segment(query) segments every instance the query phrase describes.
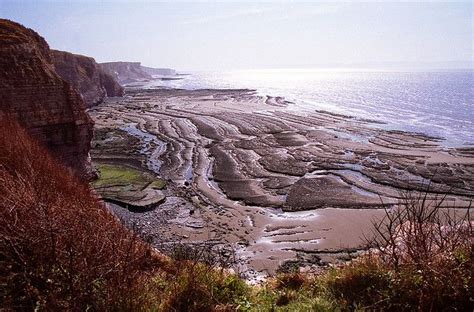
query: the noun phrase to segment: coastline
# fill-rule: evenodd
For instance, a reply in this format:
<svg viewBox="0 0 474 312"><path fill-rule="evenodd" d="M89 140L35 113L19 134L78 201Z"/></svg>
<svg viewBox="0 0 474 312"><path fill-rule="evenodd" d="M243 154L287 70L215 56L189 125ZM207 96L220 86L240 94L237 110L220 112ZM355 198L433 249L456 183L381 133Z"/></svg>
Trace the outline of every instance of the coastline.
<svg viewBox="0 0 474 312"><path fill-rule="evenodd" d="M297 110L323 110L335 114L341 114L360 119L370 119L375 121L381 129L418 133L443 139L439 144L448 148L465 146L470 147L474 146L473 136L474 118L472 114L472 77L474 71L466 70L442 72L436 71L361 71L347 70L343 71L310 69L290 69L244 70L217 72L207 71L195 72L181 81L171 82L150 81L144 84L144 88L176 88L188 90L213 89L227 90L232 89L255 89L258 96L281 96L295 105Z"/></svg>
<svg viewBox="0 0 474 312"><path fill-rule="evenodd" d="M321 111L299 112L291 108L292 103L281 97L262 97L252 90L192 90L166 89L146 90L136 87L128 89L124 98L109 98L101 105L89 111L98 129L120 129L131 125L165 143L167 149L156 154L154 148L142 149L147 143L144 139L127 149L104 153L104 141L99 149L93 150L93 159L99 155L101 161L119 158L134 162L139 157L143 167L150 169L149 162L160 162L158 174L168 181L165 203L148 212L134 213L118 207L113 208L129 224L139 224L142 234L156 239L156 244L177 239L192 242L211 240L221 244L235 246L246 270L254 271L254 275L272 274L287 261L299 261L318 265L343 261L348 256L340 251L353 251L363 247L362 236L370 234L372 220L383 215L383 206L396 204L400 190L409 189L422 192L431 179L434 193L450 191L447 206L465 206L474 194L474 159L471 149L441 148L437 139L418 134L374 128L371 121Z"/></svg>

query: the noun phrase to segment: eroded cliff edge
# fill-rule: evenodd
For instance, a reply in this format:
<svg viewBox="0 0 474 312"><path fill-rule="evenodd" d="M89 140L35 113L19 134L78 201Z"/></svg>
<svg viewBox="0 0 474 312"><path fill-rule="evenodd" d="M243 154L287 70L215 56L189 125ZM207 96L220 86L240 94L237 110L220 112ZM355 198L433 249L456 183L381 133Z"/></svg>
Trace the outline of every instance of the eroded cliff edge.
<svg viewBox="0 0 474 312"><path fill-rule="evenodd" d="M12 21L0 19L0 119L7 117L15 119L34 137L45 145L57 159L72 169L83 179L90 179L94 176L89 157L90 143L93 133L93 122L85 111L84 102L80 94L56 73L51 58L51 52L47 43L41 36L34 31Z"/></svg>
<svg viewBox="0 0 474 312"><path fill-rule="evenodd" d="M152 75L143 70L140 62L109 62L107 63L102 63L100 64L104 71L115 78L121 85L129 83L147 81L153 79Z"/></svg>
<svg viewBox="0 0 474 312"><path fill-rule="evenodd" d="M62 51L52 50L51 55L56 72L65 80L71 84L75 89L79 91L83 98L87 108L100 104L108 95L110 97L123 96L124 90L116 80L110 75L105 72L99 64L97 64L94 58Z"/></svg>

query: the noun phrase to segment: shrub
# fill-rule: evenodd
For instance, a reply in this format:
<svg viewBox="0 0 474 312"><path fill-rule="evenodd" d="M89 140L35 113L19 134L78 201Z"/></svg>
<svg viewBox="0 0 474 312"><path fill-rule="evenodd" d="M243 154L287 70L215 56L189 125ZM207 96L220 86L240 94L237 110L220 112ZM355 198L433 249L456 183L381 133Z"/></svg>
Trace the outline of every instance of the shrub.
<svg viewBox="0 0 474 312"><path fill-rule="evenodd" d="M473 230L469 205L462 214L458 210L441 209L444 197L429 198L429 188L424 194L404 193L397 207L386 210L385 218L374 224L375 236L369 241L371 249L366 255L341 268L334 269L321 278L320 285L324 285L325 289L344 306L350 309L389 310L452 311L471 311L474 305L474 259Z"/></svg>
<svg viewBox="0 0 474 312"><path fill-rule="evenodd" d="M251 289L244 281L234 274L231 274L227 268L235 264L234 254L229 250L215 246L209 242L195 245L188 245L181 242L177 242L168 245L169 252L174 261L174 272L168 276L168 283L165 292L164 310L179 311L234 311L247 302Z"/></svg>
<svg viewBox="0 0 474 312"><path fill-rule="evenodd" d="M286 289L297 290L303 287L306 282L307 284L308 276L307 277L306 274L298 272L292 272L290 273L286 273L278 275L275 282L276 282L275 288L278 289Z"/></svg>
<svg viewBox="0 0 474 312"><path fill-rule="evenodd" d="M396 207L385 210L385 217L381 220L374 223L374 238L368 241L369 245L378 254L382 261L397 270L404 265L413 265L420 269L450 255L458 250L472 247L473 239L473 226L470 211L471 205L463 209L463 213L454 208L442 209L446 196L437 195L430 198L430 184L425 192L405 192L401 194L401 199Z"/></svg>
<svg viewBox="0 0 474 312"><path fill-rule="evenodd" d="M351 308L368 306L377 301L384 300L390 295L386 292L390 287L390 275L380 262L369 258L357 259L345 266L338 268L333 268L324 276L320 277L319 283L325 287L329 294L338 299L341 305L347 307Z"/></svg>
<svg viewBox="0 0 474 312"><path fill-rule="evenodd" d="M39 310L138 310L147 305L146 281L159 261L150 248L120 224L117 220L91 193L88 186L83 184L55 160L48 155L47 151L36 143L14 122L2 120L0 128L0 301L4 309Z"/></svg>

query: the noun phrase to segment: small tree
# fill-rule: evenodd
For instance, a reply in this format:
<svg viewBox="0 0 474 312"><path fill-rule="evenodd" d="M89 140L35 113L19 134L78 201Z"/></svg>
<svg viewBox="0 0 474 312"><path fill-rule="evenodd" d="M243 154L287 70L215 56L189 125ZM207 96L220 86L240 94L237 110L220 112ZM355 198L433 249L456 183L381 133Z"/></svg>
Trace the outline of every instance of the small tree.
<svg viewBox="0 0 474 312"><path fill-rule="evenodd" d="M438 257L453 253L457 250L473 247L473 225L470 212L472 202L466 207L461 209L451 208L442 208L446 200L446 195L435 194L430 196L430 184L424 192L402 191L398 205L391 208L385 208L385 214L382 219L374 222L374 236L367 240L371 249L382 258L384 262L397 269L402 265L414 265L419 269L431 263Z"/></svg>

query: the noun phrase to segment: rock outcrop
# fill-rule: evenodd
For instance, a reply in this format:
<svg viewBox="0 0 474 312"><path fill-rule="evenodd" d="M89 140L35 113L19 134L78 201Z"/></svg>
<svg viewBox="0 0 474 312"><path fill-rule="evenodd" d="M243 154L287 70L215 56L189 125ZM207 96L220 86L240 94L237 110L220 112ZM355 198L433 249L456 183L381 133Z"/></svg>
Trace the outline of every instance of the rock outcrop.
<svg viewBox="0 0 474 312"><path fill-rule="evenodd" d="M106 63L100 63L105 72L114 77L121 85L129 83L147 81L152 79L153 77L149 74L143 70L140 62L110 62Z"/></svg>
<svg viewBox="0 0 474 312"><path fill-rule="evenodd" d="M84 100L86 107L92 107L102 102L106 96L123 96L123 89L117 81L103 70L95 61L92 57L74 54L68 52L52 50L51 56L56 72L65 80L71 84L74 88L80 92Z"/></svg>
<svg viewBox="0 0 474 312"><path fill-rule="evenodd" d="M148 81L154 79L154 75L165 76L172 76L176 75L175 70L167 68L154 68L142 66L140 62L110 62L106 63L102 63L100 64L104 71L113 77L122 85L130 83Z"/></svg>
<svg viewBox="0 0 474 312"><path fill-rule="evenodd" d="M88 179L94 175L90 165L89 154L90 144L93 133L93 122L85 111L84 102L79 93L57 74L51 60L51 52L46 41L34 31L12 21L0 19L0 119L7 118L16 119L34 137L46 146L54 156L67 166L73 169L81 178Z"/></svg>

